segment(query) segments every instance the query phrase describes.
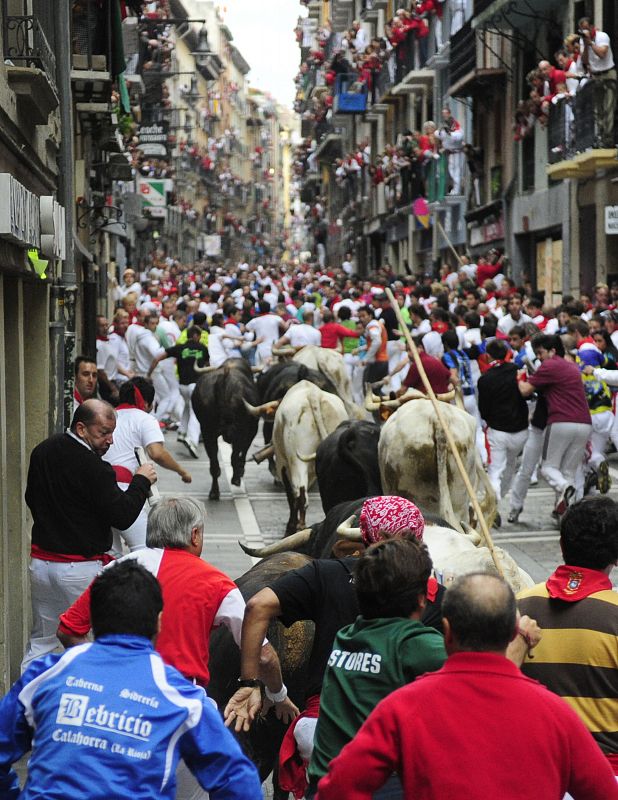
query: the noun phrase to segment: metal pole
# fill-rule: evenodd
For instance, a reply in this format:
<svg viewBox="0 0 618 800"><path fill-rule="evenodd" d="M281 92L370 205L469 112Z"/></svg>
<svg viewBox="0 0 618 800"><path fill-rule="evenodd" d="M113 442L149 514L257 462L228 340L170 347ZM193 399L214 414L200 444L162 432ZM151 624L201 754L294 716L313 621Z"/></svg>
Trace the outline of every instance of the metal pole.
<svg viewBox="0 0 618 800"><path fill-rule="evenodd" d="M65 235L66 253L58 285L59 291L52 292L52 303L51 316L54 323L54 336L59 336L58 322L63 325L65 347L52 349L52 379L58 388L63 387L64 410L52 409L50 417L51 427L54 431L62 430L68 421L72 406L72 365L70 361L75 335L72 313L67 318L65 302L68 298L68 306L74 308L74 295L76 291L76 280L73 239L74 231L74 164L71 77L71 4L62 0L55 3L56 84L58 89L61 137L58 161L59 168L58 189L58 200L65 210Z"/></svg>
<svg viewBox="0 0 618 800"><path fill-rule="evenodd" d="M440 404L428 379L417 349L409 330L403 319L399 306L390 288L384 288L398 321L399 329L403 332L424 386L426 392L433 406L437 417L468 493L484 539L499 575L504 578L504 572L496 554L492 538L485 520L475 491L472 485L450 429L446 423L441 411Z"/></svg>

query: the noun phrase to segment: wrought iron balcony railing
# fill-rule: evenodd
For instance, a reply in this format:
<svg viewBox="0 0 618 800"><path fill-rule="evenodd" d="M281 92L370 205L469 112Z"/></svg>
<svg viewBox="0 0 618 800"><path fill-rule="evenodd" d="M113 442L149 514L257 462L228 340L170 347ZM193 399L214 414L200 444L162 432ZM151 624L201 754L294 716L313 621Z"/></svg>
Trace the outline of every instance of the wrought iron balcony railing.
<svg viewBox="0 0 618 800"><path fill-rule="evenodd" d="M616 127L614 119L609 118L608 109L612 107L608 100L609 93L616 95L617 89L616 81L592 79L581 85L575 96L550 104L548 130L548 162L552 164L572 157L587 150L616 147Z"/></svg>
<svg viewBox="0 0 618 800"><path fill-rule="evenodd" d="M26 15L14 16L4 14L4 59L10 61L16 66L34 67L42 70L46 75L51 85L56 89L56 62L54 53L38 20L34 15Z"/></svg>

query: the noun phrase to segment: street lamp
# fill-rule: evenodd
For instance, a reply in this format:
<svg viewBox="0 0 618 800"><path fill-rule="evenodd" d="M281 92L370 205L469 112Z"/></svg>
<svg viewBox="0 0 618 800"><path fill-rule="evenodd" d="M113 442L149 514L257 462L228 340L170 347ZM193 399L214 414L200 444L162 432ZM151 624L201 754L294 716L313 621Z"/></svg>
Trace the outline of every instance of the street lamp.
<svg viewBox="0 0 618 800"><path fill-rule="evenodd" d="M197 44L195 51L191 53L198 65L204 65L213 53L210 48L208 40L208 33L205 23L199 30Z"/></svg>

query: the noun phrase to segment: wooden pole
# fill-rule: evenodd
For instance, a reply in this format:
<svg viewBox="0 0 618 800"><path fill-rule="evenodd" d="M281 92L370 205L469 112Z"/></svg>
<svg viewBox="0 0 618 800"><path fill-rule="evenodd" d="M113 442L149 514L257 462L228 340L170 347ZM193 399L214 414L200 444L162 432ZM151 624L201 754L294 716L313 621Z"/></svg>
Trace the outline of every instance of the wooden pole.
<svg viewBox="0 0 618 800"><path fill-rule="evenodd" d="M455 256L460 266L462 265L462 260L460 256L455 249L450 239L446 233L440 221L437 212L435 214L435 222L439 230L446 241L448 246L452 252Z"/></svg>
<svg viewBox="0 0 618 800"><path fill-rule="evenodd" d="M418 352L409 330L403 319L399 306L390 288L386 288L385 291L398 320L399 328L404 334L425 389L431 401L441 427L443 431L471 501L475 513L477 517L483 538L490 553L499 575L504 578L504 572L496 554L494 544L474 489L462 460L451 431L444 419L440 406L440 402L437 398L429 381Z"/></svg>

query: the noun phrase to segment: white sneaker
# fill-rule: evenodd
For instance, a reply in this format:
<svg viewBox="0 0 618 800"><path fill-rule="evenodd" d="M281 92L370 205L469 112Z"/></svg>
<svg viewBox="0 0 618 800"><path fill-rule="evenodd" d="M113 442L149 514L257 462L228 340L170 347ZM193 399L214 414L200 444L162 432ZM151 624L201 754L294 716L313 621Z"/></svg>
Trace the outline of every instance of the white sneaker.
<svg viewBox="0 0 618 800"><path fill-rule="evenodd" d="M196 446L191 440L187 438L184 443L191 455L195 459L199 459L199 454Z"/></svg>

